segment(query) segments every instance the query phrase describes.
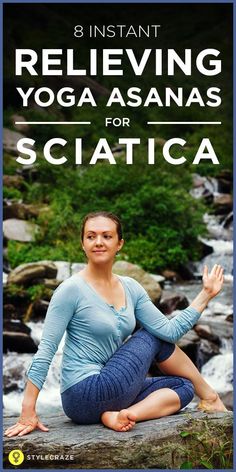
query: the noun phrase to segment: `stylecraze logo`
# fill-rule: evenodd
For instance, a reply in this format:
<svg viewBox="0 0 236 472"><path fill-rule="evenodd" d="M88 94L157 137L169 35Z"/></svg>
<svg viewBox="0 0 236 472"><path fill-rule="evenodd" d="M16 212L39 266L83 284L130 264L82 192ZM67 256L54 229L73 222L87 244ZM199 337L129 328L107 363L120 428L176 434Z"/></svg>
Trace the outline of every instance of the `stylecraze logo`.
<svg viewBox="0 0 236 472"><path fill-rule="evenodd" d="M74 459L74 455L70 454L26 454L26 455L19 449L13 449L8 455L8 459L11 464L15 466L19 466L20 465L25 461L34 461L32 462L39 461L47 461L45 462L54 461L73 461Z"/></svg>
<svg viewBox="0 0 236 472"><path fill-rule="evenodd" d="M15 466L18 466L24 462L25 457L23 453L20 449L15 449L9 452L8 459L11 464Z"/></svg>

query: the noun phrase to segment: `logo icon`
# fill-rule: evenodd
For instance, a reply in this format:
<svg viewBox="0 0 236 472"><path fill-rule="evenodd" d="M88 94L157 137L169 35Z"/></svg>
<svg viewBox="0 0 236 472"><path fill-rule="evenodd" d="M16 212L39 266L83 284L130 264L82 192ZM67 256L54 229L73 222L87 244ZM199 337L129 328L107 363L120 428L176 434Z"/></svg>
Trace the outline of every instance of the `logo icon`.
<svg viewBox="0 0 236 472"><path fill-rule="evenodd" d="M21 464L24 460L24 455L22 451L18 449L15 449L11 451L8 456L9 462L13 465L17 466Z"/></svg>

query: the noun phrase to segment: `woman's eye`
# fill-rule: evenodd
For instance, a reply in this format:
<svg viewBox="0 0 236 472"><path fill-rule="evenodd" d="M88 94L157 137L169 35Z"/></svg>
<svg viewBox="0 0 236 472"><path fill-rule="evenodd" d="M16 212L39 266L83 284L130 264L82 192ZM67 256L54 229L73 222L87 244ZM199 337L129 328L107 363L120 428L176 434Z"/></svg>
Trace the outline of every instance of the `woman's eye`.
<svg viewBox="0 0 236 472"><path fill-rule="evenodd" d="M109 239L113 237L110 235L107 235L103 236L107 239Z"/></svg>

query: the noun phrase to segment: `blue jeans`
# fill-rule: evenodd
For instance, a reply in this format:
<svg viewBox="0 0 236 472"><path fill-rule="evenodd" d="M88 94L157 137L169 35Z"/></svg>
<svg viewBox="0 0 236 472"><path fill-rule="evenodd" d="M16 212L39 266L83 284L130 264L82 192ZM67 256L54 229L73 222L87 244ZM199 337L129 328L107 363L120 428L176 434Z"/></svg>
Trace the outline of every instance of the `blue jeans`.
<svg viewBox="0 0 236 472"><path fill-rule="evenodd" d="M65 414L76 423L81 424L92 424L99 423L101 414L106 411L117 411L130 406L142 400L154 391L164 388L168 388L176 392L180 398L181 408L185 406L192 400L194 393L192 383L183 377L173 376L146 377L152 361L161 362L169 358L174 351L175 345L161 340L157 338L143 329L140 329L126 342L118 349L101 370L99 374L92 375L72 386L62 393L62 403Z"/></svg>

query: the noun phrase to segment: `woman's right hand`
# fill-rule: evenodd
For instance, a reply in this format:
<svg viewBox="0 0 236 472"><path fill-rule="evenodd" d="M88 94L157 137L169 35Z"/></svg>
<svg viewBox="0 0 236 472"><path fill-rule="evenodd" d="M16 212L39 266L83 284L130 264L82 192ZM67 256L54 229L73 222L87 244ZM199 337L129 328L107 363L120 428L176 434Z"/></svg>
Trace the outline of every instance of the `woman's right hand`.
<svg viewBox="0 0 236 472"><path fill-rule="evenodd" d="M18 436L22 436L28 434L34 430L36 429L40 429L41 431L46 432L50 430L42 424L36 414L32 414L34 415L25 416L21 415L17 423L7 429L4 433L5 436L9 437Z"/></svg>

